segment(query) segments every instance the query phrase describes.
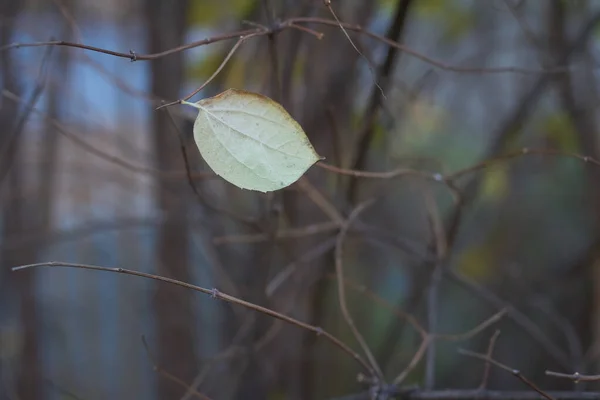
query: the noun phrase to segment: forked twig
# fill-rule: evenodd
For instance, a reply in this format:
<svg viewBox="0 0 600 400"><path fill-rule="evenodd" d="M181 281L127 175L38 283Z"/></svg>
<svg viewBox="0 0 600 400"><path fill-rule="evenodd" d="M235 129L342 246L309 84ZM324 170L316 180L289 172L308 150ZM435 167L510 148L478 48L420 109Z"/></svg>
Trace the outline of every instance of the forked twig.
<svg viewBox="0 0 600 400"><path fill-rule="evenodd" d="M422 326L418 331L423 339L417 351L405 369L394 379L393 384L397 385L401 384L415 367L425 354L425 352L433 340L456 341L460 341L467 340L473 337L501 319L508 313L508 309L503 309L467 332L456 334L434 334L428 333Z"/></svg>
<svg viewBox="0 0 600 400"><path fill-rule="evenodd" d="M556 399L541 389L531 381L522 374L519 370L511 368L508 366L499 362L487 355L478 353L463 349L459 349L458 352L463 355L468 356L482 360L487 362L510 373L516 377L529 387L548 400L554 400Z"/></svg>

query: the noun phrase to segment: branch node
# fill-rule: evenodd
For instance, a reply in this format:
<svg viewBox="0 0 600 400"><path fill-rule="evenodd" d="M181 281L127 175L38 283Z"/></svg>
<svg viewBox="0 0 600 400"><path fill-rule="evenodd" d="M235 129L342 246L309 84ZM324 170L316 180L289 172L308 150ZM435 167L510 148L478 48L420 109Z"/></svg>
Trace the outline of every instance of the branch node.
<svg viewBox="0 0 600 400"><path fill-rule="evenodd" d="M218 297L219 293L218 289L214 288L212 288L211 291L211 298L216 299Z"/></svg>
<svg viewBox="0 0 600 400"><path fill-rule="evenodd" d="M129 50L129 54L131 55L130 60L132 62L138 61L137 60L137 55L134 50Z"/></svg>

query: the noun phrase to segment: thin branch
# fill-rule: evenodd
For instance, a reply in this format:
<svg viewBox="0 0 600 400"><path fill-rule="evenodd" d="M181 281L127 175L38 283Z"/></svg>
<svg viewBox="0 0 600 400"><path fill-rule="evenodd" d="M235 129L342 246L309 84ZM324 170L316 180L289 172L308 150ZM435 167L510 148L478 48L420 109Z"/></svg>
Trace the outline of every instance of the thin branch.
<svg viewBox="0 0 600 400"><path fill-rule="evenodd" d="M117 273L141 277L171 284L203 293L217 299L253 310L283 321L314 333L318 336L323 336L330 342L351 357L367 371L371 376L374 372L369 364L356 352L338 338L319 327L315 326L309 324L259 305L254 304L219 291L215 288L209 289L163 276L125 269L118 267L105 267L93 265L61 262L44 262L13 267L11 271L19 271L27 269L45 267L61 267L83 269Z"/></svg>
<svg viewBox="0 0 600 400"><path fill-rule="evenodd" d="M374 128L380 106L383 106L383 99L379 94L383 91L372 90L363 116L363 125L356 141L357 150L352 162L352 168L356 170L363 170L368 152L372 142L375 130ZM396 41L400 38L404 30L409 10L413 1L411 0L400 0L396 3L394 14L386 31L386 38ZM397 48L389 46L383 62L377 70L376 81L382 81L382 85L388 88L393 82L393 74L397 59L401 52ZM349 183L347 192L350 200L353 201L356 191L357 180L353 179Z"/></svg>
<svg viewBox="0 0 600 400"><path fill-rule="evenodd" d="M459 349L460 354L468 356L482 360L506 371L510 373L516 377L520 380L526 385L535 391L548 400L556 400L556 399L541 389L531 381L522 374L519 370L508 367L508 366L497 361L485 354L482 354L463 349Z"/></svg>
<svg viewBox="0 0 600 400"><path fill-rule="evenodd" d="M378 75L375 70L372 63L358 48L352 40L346 30L344 26L339 19L333 9L331 4L331 0L323 0L324 4L328 9L334 18L337 24L344 34L347 39L358 54L362 58L366 61L368 65L374 81L374 83L380 92L382 97L386 99L384 92L378 81Z"/></svg>
<svg viewBox="0 0 600 400"><path fill-rule="evenodd" d="M323 213L331 219L329 220L336 222L341 226L344 222L344 218L335 206L310 182L306 176L302 176L297 182L298 186L316 206L320 208Z"/></svg>
<svg viewBox="0 0 600 400"><path fill-rule="evenodd" d="M349 229L353 221L369 206L373 204L373 200L364 202L354 209L344 224L337 238L335 250L335 263L338 287L338 299L342 314L351 331L369 360L370 364L374 371L379 382L384 382L384 376L377 362L365 340L358 330L351 316L347 306L344 281L343 260L343 244Z"/></svg>
<svg viewBox="0 0 600 400"><path fill-rule="evenodd" d="M488 347L486 354L487 357L491 359L493 355L493 353L497 339L500 334L500 330L496 330L489 340ZM489 380L490 369L491 365L489 361L486 361L482 377L482 380L479 387L480 390L484 390L487 388L488 378Z"/></svg>
<svg viewBox="0 0 600 400"><path fill-rule="evenodd" d="M359 25L346 23L338 23L337 21L324 18L312 17L298 17L289 19L281 24L286 26L290 24L309 23L325 25L338 27L340 25L347 30L358 32L402 51L426 63L443 70L458 73L485 74L511 73L528 74L559 74L572 71L573 67L563 66L551 68L524 68L511 66L503 67L462 67L446 63L432 58L384 36L371 32ZM592 24L600 19L600 15L596 15L591 21Z"/></svg>
<svg viewBox="0 0 600 400"><path fill-rule="evenodd" d="M332 237L309 250L304 252L300 258L290 263L281 269L268 283L265 288L265 293L268 297L272 297L294 273L295 273L299 266L311 263L331 250L335 248L336 238Z"/></svg>
<svg viewBox="0 0 600 400"><path fill-rule="evenodd" d="M445 271L448 275L448 277L486 302L497 308L507 310L507 316L518 325L556 360L562 365L567 366L571 365L571 360L565 353L562 348L558 346L547 336L545 332L528 317L513 306L500 298L495 294L473 281L455 271L447 268Z"/></svg>
<svg viewBox="0 0 600 400"><path fill-rule="evenodd" d="M455 390L447 389L434 391L407 389L395 387L393 385L384 392L391 398L397 398L405 400L538 400L542 397L538 393L531 391L502 391L473 389L465 390ZM600 400L600 393L594 392L561 391L559 392L544 392L557 400ZM371 391L335 398L335 400L373 400Z"/></svg>
<svg viewBox="0 0 600 400"><path fill-rule="evenodd" d="M546 375L558 378L567 379L574 381L574 383L583 382L589 382L600 381L600 375L586 375L576 372L572 374L563 373L546 370L545 373Z"/></svg>
<svg viewBox="0 0 600 400"><path fill-rule="evenodd" d="M309 23L340 27L344 30L348 30L358 32L404 52L433 66L443 70L460 73L486 74L509 73L534 74L558 74L572 71L573 68L566 66L539 69L514 67L462 67L444 63L423 54L393 40L369 31L361 26L324 18L310 17L298 17L289 19L269 30L262 28L233 32L212 37L180 46L157 53L143 55L131 50L127 53L114 51L84 44L65 41L53 41L26 43L13 43L0 48L0 52L15 49L29 47L61 46L72 47L136 61L155 60L175 53L221 41L255 34L262 35L273 34L285 29L292 28L298 29L298 23ZM600 13L590 21L590 26L596 23L600 18Z"/></svg>
<svg viewBox="0 0 600 400"><path fill-rule="evenodd" d="M581 155L576 153L550 149L539 149L523 148L520 150L498 156L481 162L474 165L449 174L444 177L447 180L454 181L466 175L488 167L489 166L525 156L539 155L546 156L554 156L572 158L600 167L600 162L592 157Z"/></svg>
<svg viewBox="0 0 600 400"><path fill-rule="evenodd" d="M234 38L244 37L245 36L258 33L267 34L261 29L248 30L233 32L212 37L197 41L170 49L157 53L144 55L138 54L132 50L126 53L114 51L84 44L65 41L52 41L28 43L13 43L0 48L0 53L7 50L30 47L63 46L77 48L105 54L116 57L125 58L131 61L145 61L154 60L183 51L194 48Z"/></svg>
<svg viewBox="0 0 600 400"><path fill-rule="evenodd" d="M158 365L155 358L150 351L149 347L144 336L142 336L141 339L147 355L152 364L154 371L155 371L169 380L177 384L187 390L195 396L200 399L205 400L212 400L211 398L199 392L195 389L190 387L186 382L170 373Z"/></svg>
<svg viewBox="0 0 600 400"><path fill-rule="evenodd" d="M279 71L279 59L277 51L277 41L275 33L272 32L267 34L269 55L271 67L271 91L276 101L282 103L282 89ZM262 4L265 12L268 25L273 27L276 16L271 0L262 0Z"/></svg>
<svg viewBox="0 0 600 400"><path fill-rule="evenodd" d="M459 334L433 334L429 333L423 328L418 329L418 331L422 337L421 344L409 363L405 368L393 381L393 385L400 385L405 380L408 375L418 364L425 354L428 348L434 340L455 341L461 341L469 339L481 332L493 324L497 322L506 315L507 310L501 310L469 331ZM414 327L414 323L409 320L409 321Z"/></svg>
<svg viewBox="0 0 600 400"><path fill-rule="evenodd" d="M536 155L565 157L577 159L585 163L589 163L596 166L600 167L600 161L588 156L581 155L576 153L550 149L539 149L523 148L520 150L516 151L485 160L481 162L449 174L433 173L417 170L411 168L401 167L388 171L376 172L346 169L338 167L319 161L315 165L331 172L360 178L377 179L391 179L407 175L412 176L417 176L426 179L441 182L454 181L466 175L486 168L494 164L508 161L517 158Z"/></svg>
<svg viewBox="0 0 600 400"><path fill-rule="evenodd" d="M259 32L250 34L240 37L236 44L232 48L216 70L202 85L186 96L181 99L159 106L156 110L169 107L173 105L181 104L186 101L187 101L197 94L209 84L222 70L241 45L247 40L254 37L259 36L266 34L264 30Z"/></svg>
<svg viewBox="0 0 600 400"><path fill-rule="evenodd" d="M432 335L435 339L449 341L461 341L468 340L489 327L494 324L498 322L508 314L508 309L503 309L498 312L489 318L470 330L466 332L458 334L434 334Z"/></svg>
<svg viewBox="0 0 600 400"><path fill-rule="evenodd" d="M324 36L324 34L315 30L310 29L303 26L291 23L288 26L291 28L310 34L314 36L319 40L321 40Z"/></svg>
<svg viewBox="0 0 600 400"><path fill-rule="evenodd" d="M405 380L408 375L418 364L425 354L427 349L429 346L433 338L431 336L427 335L421 342L419 347L408 364L405 368L393 381L393 385L400 385Z"/></svg>
<svg viewBox="0 0 600 400"><path fill-rule="evenodd" d="M360 178L381 179L390 179L402 176L409 175L416 176L437 181L442 180L441 176L437 178L437 175L409 168L401 167L389 171L379 172L375 172L356 170L341 168L319 161L315 165L321 168L334 173Z"/></svg>
<svg viewBox="0 0 600 400"><path fill-rule="evenodd" d="M298 239L322 233L330 232L340 228L340 224L336 222L325 222L321 223L317 223L297 228L281 229L276 232L273 239L277 240L290 239ZM237 243L258 243L271 239L268 234L264 233L258 234L246 234L236 235L218 236L212 239L215 245L219 245Z"/></svg>
<svg viewBox="0 0 600 400"><path fill-rule="evenodd" d="M34 108L32 112L40 115L45 119L64 137L87 152L105 161L135 173L150 175L159 179L169 180L185 178L188 176L188 171L165 171L141 165L138 165L100 149L80 137L58 121L52 118L44 112ZM193 179L219 179L217 175L212 172L189 172ZM12 101L25 104L25 100L11 92L4 90L1 94Z"/></svg>
<svg viewBox="0 0 600 400"><path fill-rule="evenodd" d="M427 296L427 310L428 332L433 335L437 329L438 316L439 288L441 284L444 263L447 255L447 240L442 220L435 200L429 188L424 187L424 201L427 212L431 232L434 239L437 260L431 275ZM425 389L432 390L435 384L435 366L436 344L432 342L427 351L426 357L425 378Z"/></svg>

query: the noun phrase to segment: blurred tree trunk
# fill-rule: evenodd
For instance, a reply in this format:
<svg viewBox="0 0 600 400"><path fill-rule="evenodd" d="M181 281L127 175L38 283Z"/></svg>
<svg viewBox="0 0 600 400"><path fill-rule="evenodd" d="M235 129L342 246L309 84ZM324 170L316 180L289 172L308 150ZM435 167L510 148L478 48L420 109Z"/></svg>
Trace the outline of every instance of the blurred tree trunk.
<svg viewBox="0 0 600 400"><path fill-rule="evenodd" d="M194 347L193 313L191 292L171 285L158 284L154 298L158 343L157 361L161 368L187 382L191 382L197 369ZM158 206L166 215L165 221L159 229L156 247L156 258L159 274L184 281L189 282L191 273L188 269L188 231L176 222L185 219L187 212L188 187L183 181L171 182L160 181L157 185L157 198ZM180 45L185 41L187 1L167 2L159 0L146 0L144 6L145 10L150 53L160 52ZM151 61L151 82L152 94L168 100L179 98L184 78L184 53L180 52ZM173 132L173 127L166 113L152 110L151 119L157 169L166 170L181 169L182 163L178 142ZM158 399L175 399L181 397L186 390L163 378L158 382Z"/></svg>
<svg viewBox="0 0 600 400"><path fill-rule="evenodd" d="M578 279L583 279L591 285L591 293L586 308L587 314L582 321L573 321L581 328L580 335L586 347L591 347L590 358L593 362L589 371L585 365L574 365L577 371L583 370L587 373L595 373L599 372L598 359L600 344L600 188L597 183L600 178L597 167L588 164L585 171L589 189L589 199L594 223L593 242L581 261L570 272L577 270ZM598 159L600 155L598 143L598 130L594 118L598 96L594 91L597 86L588 82L598 83L591 69L585 68L584 72L573 74L569 73L559 75L555 81L562 107L567 114L579 138L580 148L580 153ZM564 3L554 0L550 9L550 47L556 60L560 53L565 51L568 45L566 29L566 20L569 15ZM578 309L582 307L570 299L565 299L564 314L576 319L579 314L574 308Z"/></svg>
<svg viewBox="0 0 600 400"><path fill-rule="evenodd" d="M35 273L14 274L9 271L11 267L36 261L38 248L7 249L0 254L0 303L5 304L0 311L0 346L5 354L11 354L16 358L2 360L2 376L15 378L9 383L12 387L5 387L0 392L0 399L5 396L14 397L10 392L15 392L19 399L30 400L41 398L42 379L38 351L38 325L37 310L34 290ZM0 184L3 201L3 237L16 237L34 228L37 206L44 207L46 199L27 199L25 192L25 175L20 161L23 156L22 150L23 131L17 131L17 125L20 117L16 103L3 99L0 114L0 124L3 128L0 141L0 152L10 147L10 158L0 160L3 180ZM3 18L0 28L0 47L13 42L17 19L21 10L21 1L3 0L0 4L0 14ZM1 65L3 89L19 95L23 93L19 80L19 67L11 52L2 52L0 61ZM18 336L11 339L11 333Z"/></svg>
<svg viewBox="0 0 600 400"><path fill-rule="evenodd" d="M305 68L303 79L305 99L311 99L309 104L303 103L302 115L300 121L314 147L327 159L336 159L335 155L347 149L338 149L334 130L326 109L331 108L337 124L337 132L352 132L352 113L357 72L357 62L360 56L338 28L327 29L319 25L318 30L327 34L317 43L304 35L297 47L304 52L294 59L298 62L304 56L310 61ZM338 360L339 352L326 345L320 346L323 340L311 333L299 332L303 339L297 356L291 360L301 366L298 374L300 393L299 398L319 398L347 390L347 375L354 382L355 370L347 374L346 368L355 368L352 364L343 362L331 364L330 360ZM333 271L334 264L333 251L329 251L323 257L310 263L312 272L300 285L309 288L298 302L294 312L302 319L337 334L339 327L329 322L332 310L339 310L338 302L331 303L330 298L332 282L324 278ZM292 226L299 226L323 220L323 212L302 193L284 191L283 203L286 216ZM333 4L336 13L341 20L365 26L370 20L376 8L375 2L351 2ZM316 188L339 209L344 209L343 199L335 198L335 189L327 181L327 175L313 168L305 175ZM330 12L317 1L313 15L331 19ZM304 240L308 248L315 248L324 242L323 236ZM359 36L349 33L355 43L366 52ZM334 64L326 60L336 59ZM332 365L337 371L332 374Z"/></svg>

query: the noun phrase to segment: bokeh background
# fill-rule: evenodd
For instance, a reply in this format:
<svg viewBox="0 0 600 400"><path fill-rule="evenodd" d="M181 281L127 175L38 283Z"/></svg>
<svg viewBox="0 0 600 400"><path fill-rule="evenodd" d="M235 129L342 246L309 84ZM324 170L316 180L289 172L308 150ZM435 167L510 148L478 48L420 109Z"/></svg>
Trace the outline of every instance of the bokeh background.
<svg viewBox="0 0 600 400"><path fill-rule="evenodd" d="M412 315L433 333L463 333L508 306L508 316L461 343L438 341L402 382L432 389L471 389L480 385L484 362L458 354L457 347L485 353L494 329L500 330L493 356L549 390L594 389L544 375L545 370L600 374L600 191L598 166L571 157L547 154L528 155L493 162L454 181L464 200L458 206L445 185L412 175L394 179L353 178L313 166L300 182L272 195L243 191L213 176L197 151L191 134L195 111L182 105L171 108L177 130L166 112L155 111L161 100L175 101L209 79L236 41L229 39L144 62L68 47L19 47L10 44L63 40L126 53L156 53L211 36L248 29L293 17L316 17L335 21L323 2L311 0L102 0L2 0L0 14L0 73L3 91L0 100L0 399L194 399L184 388L152 369L156 365L214 399L322 399L363 391L367 387L357 382L358 365L351 358L315 334L195 292L138 277L75 269L49 268L11 272L12 267L36 262L57 261L121 267L166 276L228 293L328 330L355 349L359 349L340 312L334 275L334 246L342 218L365 199L376 196L376 204L363 212L347 238L343 256L349 310L389 380L403 372L422 342L413 326L381 303ZM537 1L348 0L331 2L339 19L407 46L400 50L359 32L348 31L361 56L336 24L296 23L325 35L320 40L306 30L284 29L271 40L266 35L246 41L218 76L193 100L214 95L230 87L256 91L278 100L303 127L317 151L333 166L366 171L389 171L401 166L444 175L527 148L598 158L600 2L595 0ZM492 368L487 387L500 390L528 389L507 372ZM186 145L198 197L187 181L179 139ZM448 255L438 262L436 245L444 237ZM433 234L436 218L443 223L442 233Z"/></svg>

